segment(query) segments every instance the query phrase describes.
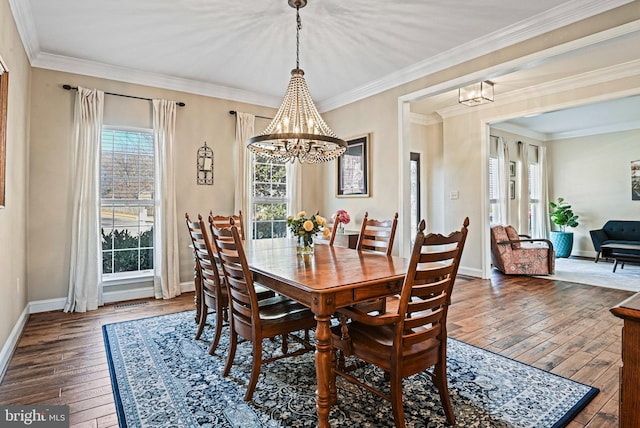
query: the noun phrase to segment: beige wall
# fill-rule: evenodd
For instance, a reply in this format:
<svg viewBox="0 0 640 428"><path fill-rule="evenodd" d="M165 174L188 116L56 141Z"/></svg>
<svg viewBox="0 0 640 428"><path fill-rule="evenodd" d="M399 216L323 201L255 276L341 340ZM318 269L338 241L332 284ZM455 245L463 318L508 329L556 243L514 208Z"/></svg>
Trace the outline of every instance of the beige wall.
<svg viewBox="0 0 640 428"><path fill-rule="evenodd" d="M599 135L550 141L547 146L548 151L550 182L550 199L554 200L561 196L570 204L578 217L579 227L566 229L575 233L572 255L596 256L588 231L601 228L607 220L640 220L640 201L631 201L631 161L640 160L640 129Z"/></svg>
<svg viewBox="0 0 640 428"><path fill-rule="evenodd" d="M401 186L401 181L407 182L409 145L404 146L404 177L399 166L399 149L398 98L414 93L484 69L614 27L640 18L639 1L612 11L505 49L493 54L448 69L325 113L324 117L338 135L347 137L368 132L372 134L372 180L372 197L336 199L333 194L335 183L335 164L329 163L321 170L322 181L331 185L324 192L324 204L331 210L343 208L359 218L367 210L375 212L377 216L387 216L399 209L408 199L408 186ZM463 218L469 216L471 225L460 272L477 275L487 274L489 268L488 211L485 199L487 154L488 150L488 123L563 106L576 105L586 100L618 93L640 93L640 70L636 75L576 89L570 88L539 97L533 92L528 99L506 103L499 100L489 105L469 110L464 113L455 112L443 117L442 174L437 181L443 198L437 203L444 214L443 230L448 231L459 228ZM403 247L408 245L409 225L401 220L399 231L406 239L398 241ZM452 201L449 197L451 191L459 192L459 199Z"/></svg>
<svg viewBox="0 0 640 428"><path fill-rule="evenodd" d="M178 229L180 242L180 279L184 282L193 278L193 257L188 247L189 240L183 220L185 211L194 217L199 213L206 215L211 210L222 213L233 213L235 177L233 167L233 146L235 138L235 117L228 114L229 110L245 111L260 115L270 116L275 113L270 109L207 97L71 74L34 68L32 82L31 136L29 211L37 214L38 221L30 221L28 227L29 257L29 301L66 297L68 284L70 248L69 239L71 224L69 181L71 126L73 119L74 92L63 90L60 85L66 84L100 89L104 91L150 98L162 98L186 102L186 107L178 107L176 123L176 148L175 157L177 176L176 188L179 219ZM105 124L120 124L139 127L151 127L151 105L148 101L105 95ZM196 152L205 140L214 152L214 186L195 185Z"/></svg>
<svg viewBox="0 0 640 428"><path fill-rule="evenodd" d="M443 180L444 176L443 163L444 159L443 154L443 134L442 123L434 125L427 126L425 154L426 154L424 165L426 177L425 183L427 185L422 193L426 198L427 203L425 219L427 220L428 230L433 230L444 231L445 217L444 208L442 202L445 198Z"/></svg>
<svg viewBox="0 0 640 428"><path fill-rule="evenodd" d="M358 230L365 212L368 211L370 217L379 219L392 218L397 209L397 178L392 176L397 170L397 129L389 125L393 123L389 119L397 116L397 103L389 99L375 96L370 98L365 102L354 103L323 115L326 121L336 134L347 140L369 133L369 162L370 170L369 189L370 197L336 197L336 178L337 174L335 161L324 164L319 170L322 175L321 181L326 184L323 190L324 200L324 211L334 213L338 209L346 209L351 217L353 223L348 225L347 229Z"/></svg>
<svg viewBox="0 0 640 428"><path fill-rule="evenodd" d="M445 200L444 204L448 215L452 213L469 213L472 224L478 225L474 233L470 233L463 265L473 271L485 269L485 274L489 265L489 245L488 232L489 226L487 214L486 181L486 165L488 153L488 133L485 125L508 115L520 116L525 112L537 111L541 112L549 110L559 105L579 104L583 100L598 96L625 92L633 90L640 94L640 69L637 75L583 88L557 92L550 95L502 105L498 102L466 115L447 117L444 121L445 196L452 189L459 188L461 192L459 201ZM465 165L465 174L458 170L461 165ZM549 197L554 197L553 191Z"/></svg>
<svg viewBox="0 0 640 428"><path fill-rule="evenodd" d="M186 102L187 106L178 110L176 127L178 212L232 211L234 181L232 151L235 121L227 112L234 109L271 117L273 110L229 101L72 74L30 68L12 19L7 0L0 0L0 53L10 69L7 181L7 208L0 210L0 343L4 344L27 302L65 297L67 293L70 225L69 192L70 127L73 119L73 93L60 89L62 84L79 85L114 92L153 98L167 98ZM334 213L337 208L346 208L357 223L367 209L373 217L390 217L406 199L406 189L400 193L398 97L513 59L640 18L637 1L608 13L434 74L324 114L325 119L338 135L346 138L371 133L371 198L335 198L335 162L319 165L303 165L303 209ZM440 216L442 230L458 228L463 217L471 216L470 234L462 265L472 272L481 272L484 251L483 242L484 219L483 180L486 161L486 129L482 123L521 112L627 88L640 88L640 79L634 75L623 82L610 82L577 91L571 90L512 106L499 104L464 115L444 118L441 128L433 128L426 133L443 142L424 148L434 169L429 177L432 199L428 212L432 216ZM125 122L138 126L151 117L145 102L105 96L105 123ZM196 150L206 140L215 153L215 186L196 186L194 169ZM180 281L191 279L192 260L186 232L180 234ZM460 199L453 201L446 198L452 190L460 191Z"/></svg>
<svg viewBox="0 0 640 428"><path fill-rule="evenodd" d="M3 351L11 332L27 305L27 276L26 254L27 250L26 227L28 223L39 219L27 211L27 198L28 170L27 159L29 151L28 143L29 119L29 86L31 70L14 22L7 0L0 0L0 55L9 72L8 105L6 147L6 206L0 209L0 347Z"/></svg>

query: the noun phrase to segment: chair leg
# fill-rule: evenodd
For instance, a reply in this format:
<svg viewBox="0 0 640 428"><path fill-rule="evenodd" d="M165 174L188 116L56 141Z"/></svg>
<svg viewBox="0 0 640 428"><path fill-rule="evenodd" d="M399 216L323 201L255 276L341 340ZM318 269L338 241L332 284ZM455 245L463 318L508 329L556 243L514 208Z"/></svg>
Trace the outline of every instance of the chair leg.
<svg viewBox="0 0 640 428"><path fill-rule="evenodd" d="M599 260L601 252L599 251L598 251L595 259L595 263L597 263Z"/></svg>
<svg viewBox="0 0 640 428"><path fill-rule="evenodd" d="M199 317L199 324L197 332L195 338L195 340L199 340L206 324L206 322L208 311L208 307L203 303L202 302Z"/></svg>
<svg viewBox="0 0 640 428"><path fill-rule="evenodd" d="M448 423L454 426L455 422L455 417L449 394L446 373L446 361L438 363L434 368L433 380L439 392L441 401Z"/></svg>
<svg viewBox="0 0 640 428"><path fill-rule="evenodd" d="M227 376L229 373L234 360L235 356L237 341L237 334L230 327L230 338L229 351L226 364L223 372L223 376Z"/></svg>
<svg viewBox="0 0 640 428"><path fill-rule="evenodd" d="M336 378L336 374L337 354L338 350L334 349L331 353L331 362L329 380L329 387L330 403L333 405L337 403L337 395Z"/></svg>
<svg viewBox="0 0 640 428"><path fill-rule="evenodd" d="M224 311L219 306L216 310L216 325L213 339L210 347L208 353L211 355L213 355L216 349L220 339L221 335L223 320L222 312Z"/></svg>
<svg viewBox="0 0 640 428"><path fill-rule="evenodd" d="M401 428L405 428L405 421L403 405L402 400L402 378L398 372L395 369L391 375L390 390L390 396L392 407L393 415L396 427Z"/></svg>
<svg viewBox="0 0 640 428"><path fill-rule="evenodd" d="M246 401L250 401L256 386L258 378L260 374L261 367L262 361L262 345L261 341L254 341L253 352L253 363L252 365L251 376L244 399Z"/></svg>
<svg viewBox="0 0 640 428"><path fill-rule="evenodd" d="M337 355L336 360L336 366L339 371L344 372L345 372L346 362L344 354L341 350L336 350Z"/></svg>

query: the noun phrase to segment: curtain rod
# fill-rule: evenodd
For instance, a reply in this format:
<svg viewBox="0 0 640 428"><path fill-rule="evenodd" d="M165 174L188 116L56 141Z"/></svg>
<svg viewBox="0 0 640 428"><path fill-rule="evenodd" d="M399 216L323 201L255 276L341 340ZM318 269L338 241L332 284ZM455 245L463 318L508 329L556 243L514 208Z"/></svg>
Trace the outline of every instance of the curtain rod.
<svg viewBox="0 0 640 428"><path fill-rule="evenodd" d="M271 120L274 118L268 117L257 115L254 116L257 118L265 119L270 120ZM237 113L236 111L230 109L229 114L234 115L238 114Z"/></svg>
<svg viewBox="0 0 640 428"><path fill-rule="evenodd" d="M123 97L137 99L151 101L153 100L150 98L141 97L123 94L114 93L108 92L104 92L105 94L110 95ZM71 91L72 90L76 90L79 88L66 84L65 83L62 87L63 89ZM176 105L183 107L187 105L183 102L176 102Z"/></svg>

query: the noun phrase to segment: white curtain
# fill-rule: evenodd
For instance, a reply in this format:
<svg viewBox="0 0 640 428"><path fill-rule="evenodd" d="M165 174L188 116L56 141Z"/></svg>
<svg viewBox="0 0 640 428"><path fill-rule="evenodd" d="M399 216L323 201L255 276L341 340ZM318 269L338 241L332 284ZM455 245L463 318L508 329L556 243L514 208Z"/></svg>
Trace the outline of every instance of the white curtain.
<svg viewBox="0 0 640 428"><path fill-rule="evenodd" d="M509 216L510 212L509 208L510 204L509 193L509 182L510 178L509 163L509 153L508 146L502 137L499 137L497 141L497 147L498 169L497 173L498 177L498 205L499 207L495 221L496 224L509 224Z"/></svg>
<svg viewBox="0 0 640 428"><path fill-rule="evenodd" d="M254 155L246 147L248 139L255 135L255 116L248 113L237 112L236 117L235 172L236 182L235 187L234 212L243 211L246 224L247 230L251 230L251 223L253 220L253 214L252 199L253 193L252 184ZM301 181L301 169L299 164L295 163L286 163L287 183L287 194L288 204L287 209L288 213L296 213L302 210Z"/></svg>
<svg viewBox="0 0 640 428"><path fill-rule="evenodd" d="M518 218L519 222L518 229L519 233L524 234L530 234L529 225L529 207L530 203L529 192L529 182L528 178L529 172L529 145L525 142L519 142L519 158L520 168L519 172L518 213Z"/></svg>
<svg viewBox="0 0 640 428"><path fill-rule="evenodd" d="M538 146L539 182L538 184L540 191L539 198L539 202L536 208L537 211L533 217L534 221L532 235L537 238L548 238L550 234L550 219L548 212L549 201L546 151L546 147L542 146Z"/></svg>
<svg viewBox="0 0 640 428"><path fill-rule="evenodd" d="M155 166L156 194L154 228L154 287L155 297L167 299L180 295L179 266L179 252L177 227L178 221L176 209L174 157L174 142L176 111L177 107L175 101L153 99L153 127L155 154Z"/></svg>
<svg viewBox="0 0 640 428"><path fill-rule="evenodd" d="M73 133L73 147L71 167L72 173L71 191L73 196L70 270L68 294L64 311L84 312L95 309L102 304L102 289L101 242L99 208L100 160L101 135L103 119L104 92L78 87L75 102Z"/></svg>
<svg viewBox="0 0 640 428"><path fill-rule="evenodd" d="M245 229L250 232L246 236L253 237L252 226L253 219L252 200L252 195L253 155L247 148L247 140L255 135L255 117L253 114L238 112L236 114L236 138L234 154L235 162L235 169L234 174L235 178L234 209L234 214L242 210L245 223Z"/></svg>
<svg viewBox="0 0 640 428"><path fill-rule="evenodd" d="M287 198L288 202L287 211L288 215L295 215L304 209L302 205L302 178L301 165L297 161L292 163L288 162L286 167L287 177ZM319 207L308 207L309 212L306 214L310 215L316 211ZM322 213L320 214L326 216L328 213Z"/></svg>

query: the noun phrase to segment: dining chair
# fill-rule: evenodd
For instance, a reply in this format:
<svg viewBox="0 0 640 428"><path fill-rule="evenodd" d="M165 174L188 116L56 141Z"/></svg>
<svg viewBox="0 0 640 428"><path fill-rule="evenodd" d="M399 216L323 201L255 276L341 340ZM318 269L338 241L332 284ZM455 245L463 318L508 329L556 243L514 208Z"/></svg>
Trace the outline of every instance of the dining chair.
<svg viewBox="0 0 640 428"><path fill-rule="evenodd" d="M439 234L424 234L425 222L421 220L396 310L374 316L351 307L341 309L341 322L332 328L332 343L336 353L335 373L391 402L396 427L406 427L402 399L402 380L417 373L424 372L430 375L438 390L447 421L453 425L455 418L449 395L446 373L447 337L446 320L454 284L467 235L469 221L466 217L461 229L446 236ZM384 393L354 376L354 369L361 368L362 364L346 365L344 356L353 356L356 360L377 366L385 372L385 379L390 380L389 394Z"/></svg>
<svg viewBox="0 0 640 428"><path fill-rule="evenodd" d="M195 255L196 268L199 272L200 292L200 315L198 328L195 339L199 340L207 323L207 318L211 311L216 314L214 335L209 350L209 354L213 355L219 342L222 328L228 324L228 308L229 304L226 286L224 284L224 277L218 266L216 250L208 235L206 224L201 215L198 215L198 222L192 222L187 212L185 213L186 221ZM272 297L276 294L271 290L261 286L256 292L259 300ZM227 219L227 225L231 224Z"/></svg>
<svg viewBox="0 0 640 428"><path fill-rule="evenodd" d="M368 218L368 212L365 212L356 249L359 251L364 250L372 250L386 253L387 256L391 255L393 246L398 219L398 214L396 211L394 218L389 220L377 220Z"/></svg>
<svg viewBox="0 0 640 428"><path fill-rule="evenodd" d="M221 277L217 267L212 246L207 233L206 226L201 215L198 215L198 221L196 222L190 220L188 213L185 213L186 221L193 247L200 278L201 297L201 314L198 329L195 338L197 341L201 336L207 321L207 317L211 308L216 314L215 331L209 350L209 354L213 354L219 342L223 323L228 322L228 297L226 288L222 286L220 279Z"/></svg>
<svg viewBox="0 0 640 428"><path fill-rule="evenodd" d="M199 231L199 223L191 221L188 213L185 213L186 224L188 229L189 236L192 243L189 247L193 250L194 262L194 285L195 291L194 295L195 315L195 320L196 324L200 324L202 313L202 299L201 270L199 266L197 254L193 242L192 232ZM198 339L199 335L195 338Z"/></svg>
<svg viewBox="0 0 640 428"><path fill-rule="evenodd" d="M245 240L243 216L241 209L237 215L222 215L218 214L214 215L211 209L209 221L218 229L230 227L230 218L232 218L236 227L237 227L242 240Z"/></svg>
<svg viewBox="0 0 640 428"><path fill-rule="evenodd" d="M242 226L243 222L242 211L237 215L226 216L222 215L213 215L211 211L208 219L211 236L214 236L216 230L229 229L232 225L236 225L241 238L241 242L244 243L244 236ZM261 300L272 297L276 294L272 290L259 284L255 284L256 294L259 300ZM215 246L212 242L211 245L218 265L218 269L220 276L220 282L226 291L225 278L221 270ZM231 235L220 238L223 239L232 240Z"/></svg>
<svg viewBox="0 0 640 428"><path fill-rule="evenodd" d="M337 219L337 213L330 218L326 218L326 225L324 230L328 230L329 231L327 235L323 234L319 236L316 240L323 241L328 241L328 245L333 246L335 240L337 229L338 222Z"/></svg>
<svg viewBox="0 0 640 428"><path fill-rule="evenodd" d="M393 219L385 220L368 219L368 212L365 212L356 248L359 251L365 250L381 252L389 256L391 255L395 237L395 233L397 225L398 213L396 212ZM369 302L361 303L358 305L360 310L367 312L375 311L382 313L386 311L386 306L387 298L382 298Z"/></svg>
<svg viewBox="0 0 640 428"><path fill-rule="evenodd" d="M235 356L239 336L252 344L252 369L244 400L249 402L253 395L261 369L262 364L312 351L316 348L309 343L308 331L317 325L313 314L309 309L298 303L283 296L277 295L271 298L259 301L256 295L254 282L247 261L239 230L231 219L232 227L220 229L212 227L214 241L226 282L230 303L230 346L223 375L227 376L230 372ZM262 340L283 335L281 354L262 359ZM286 336L301 343L302 347L290 352L287 345ZM305 329L305 339L288 334Z"/></svg>

